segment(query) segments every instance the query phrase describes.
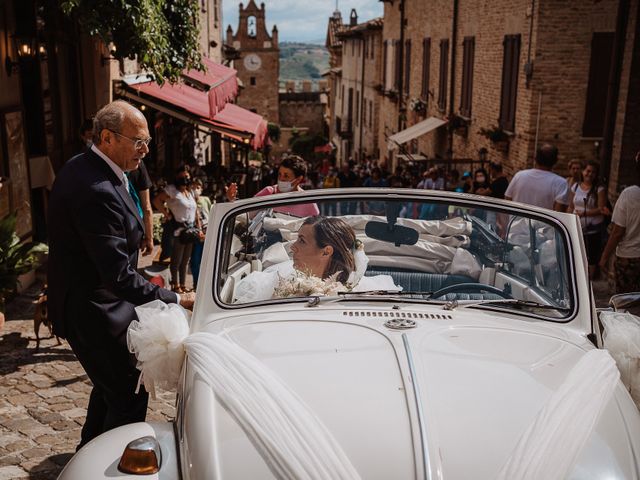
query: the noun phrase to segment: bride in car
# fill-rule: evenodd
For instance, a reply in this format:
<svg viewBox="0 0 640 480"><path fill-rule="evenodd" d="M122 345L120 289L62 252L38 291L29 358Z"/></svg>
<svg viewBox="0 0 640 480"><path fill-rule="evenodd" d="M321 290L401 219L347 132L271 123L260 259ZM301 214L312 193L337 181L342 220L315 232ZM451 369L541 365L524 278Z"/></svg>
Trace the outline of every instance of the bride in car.
<svg viewBox="0 0 640 480"><path fill-rule="evenodd" d="M297 233L297 238L290 246L291 258L287 260L270 266L263 271L254 271L239 282L235 289L234 303L245 303L277 298L334 295L342 291L364 291L376 289L400 290L389 275L379 275L372 277L364 277L368 262L361 242L357 240L353 228L342 219L335 217L313 216L305 219Z"/></svg>

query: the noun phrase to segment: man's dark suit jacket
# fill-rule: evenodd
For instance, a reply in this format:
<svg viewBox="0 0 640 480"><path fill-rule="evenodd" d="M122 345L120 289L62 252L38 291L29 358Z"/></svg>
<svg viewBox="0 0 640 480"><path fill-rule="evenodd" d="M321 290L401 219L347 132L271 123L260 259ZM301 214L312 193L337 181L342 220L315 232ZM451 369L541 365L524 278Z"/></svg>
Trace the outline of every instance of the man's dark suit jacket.
<svg viewBox="0 0 640 480"><path fill-rule="evenodd" d="M156 299L169 303L176 303L176 294L148 282L136 271L139 247L144 231L143 224L136 207L123 182L102 158L90 150L71 159L60 171L54 184L49 203L49 223L48 298L49 314L56 335L66 338L71 332L87 346L103 344L106 335L116 340L126 346L126 332L130 322L136 318L134 307Z"/></svg>

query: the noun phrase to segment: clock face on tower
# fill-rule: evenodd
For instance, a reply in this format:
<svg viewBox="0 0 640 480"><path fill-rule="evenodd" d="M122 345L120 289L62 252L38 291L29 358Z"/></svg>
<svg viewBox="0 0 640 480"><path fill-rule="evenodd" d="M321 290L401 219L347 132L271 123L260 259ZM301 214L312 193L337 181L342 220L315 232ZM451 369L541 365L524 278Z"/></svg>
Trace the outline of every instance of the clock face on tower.
<svg viewBox="0 0 640 480"><path fill-rule="evenodd" d="M260 69L262 64L261 58L255 53L252 53L245 56L243 61L245 69L249 71L256 71Z"/></svg>

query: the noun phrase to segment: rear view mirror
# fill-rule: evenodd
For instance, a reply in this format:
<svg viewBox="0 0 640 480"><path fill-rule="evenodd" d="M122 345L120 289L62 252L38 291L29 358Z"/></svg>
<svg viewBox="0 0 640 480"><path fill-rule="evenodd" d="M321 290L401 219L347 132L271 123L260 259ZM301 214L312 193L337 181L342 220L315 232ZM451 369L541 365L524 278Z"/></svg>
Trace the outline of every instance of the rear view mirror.
<svg viewBox="0 0 640 480"><path fill-rule="evenodd" d="M412 228L395 224L396 225L375 221L368 221L365 227L365 234L370 238L386 242L395 244L395 246L406 245L412 245L416 244L419 238L418 231Z"/></svg>

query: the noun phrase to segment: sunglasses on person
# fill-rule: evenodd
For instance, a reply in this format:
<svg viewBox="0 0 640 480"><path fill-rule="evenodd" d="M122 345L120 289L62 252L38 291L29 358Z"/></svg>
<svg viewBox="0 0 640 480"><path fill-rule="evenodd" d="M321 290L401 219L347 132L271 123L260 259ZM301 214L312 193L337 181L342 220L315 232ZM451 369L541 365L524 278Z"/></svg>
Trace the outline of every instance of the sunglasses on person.
<svg viewBox="0 0 640 480"><path fill-rule="evenodd" d="M143 145L148 147L153 138L149 137L146 139L131 138L120 133L112 130L108 130L115 134L129 140L130 141L134 143L134 148L137 150L141 150L143 146Z"/></svg>

